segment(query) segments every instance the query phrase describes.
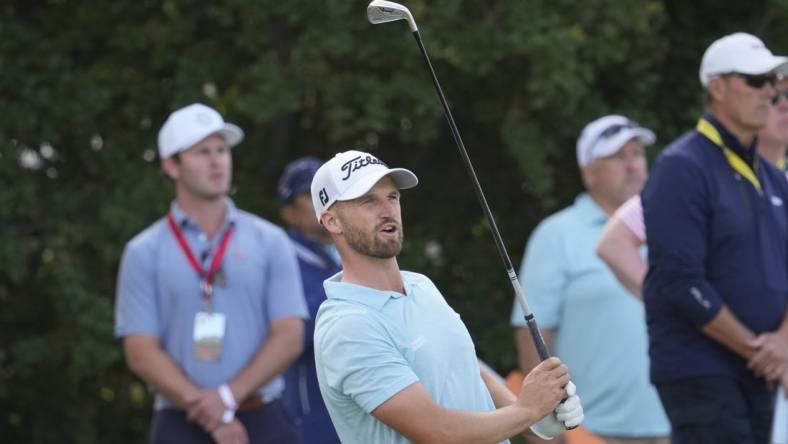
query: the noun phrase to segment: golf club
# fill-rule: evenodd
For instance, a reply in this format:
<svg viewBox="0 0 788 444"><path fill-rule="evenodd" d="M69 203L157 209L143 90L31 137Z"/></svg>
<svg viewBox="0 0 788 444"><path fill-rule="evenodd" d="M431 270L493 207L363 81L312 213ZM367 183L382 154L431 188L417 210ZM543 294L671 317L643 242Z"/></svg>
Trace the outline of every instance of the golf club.
<svg viewBox="0 0 788 444"><path fill-rule="evenodd" d="M393 2L382 0L373 0L367 7L368 20L373 24L385 23L400 20L406 20L418 44L440 100L453 137L459 150L468 174L471 179L477 196L487 220L499 253L504 263L518 302L522 308L525 316L525 320L537 351L541 360L547 359L550 355L546 345L541 335L534 316L529 307L525 298L523 290L508 254L499 231L460 135L441 87L423 43L414 19L407 7Z"/></svg>

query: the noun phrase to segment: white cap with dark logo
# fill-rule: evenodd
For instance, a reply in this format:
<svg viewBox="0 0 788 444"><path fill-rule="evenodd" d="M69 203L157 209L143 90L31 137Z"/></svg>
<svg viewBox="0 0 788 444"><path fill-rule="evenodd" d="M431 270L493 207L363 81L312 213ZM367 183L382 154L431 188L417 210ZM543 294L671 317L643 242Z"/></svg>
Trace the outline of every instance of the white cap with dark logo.
<svg viewBox="0 0 788 444"><path fill-rule="evenodd" d="M311 188L311 195L318 222L321 218L321 214L337 201L343 201L355 199L365 194L384 176L390 176L394 181L398 189L405 189L415 187L418 183L418 179L414 173L409 170L401 168L391 168L371 154L359 151L347 151L338 153L334 157L319 168L312 179Z"/></svg>
<svg viewBox="0 0 788 444"><path fill-rule="evenodd" d="M579 167L584 167L595 159L612 155L619 151L629 140L636 138L646 147L656 142L656 135L650 130L641 126L636 122L621 115L608 115L595 120L586 125L577 141L576 150Z"/></svg>
<svg viewBox="0 0 788 444"><path fill-rule="evenodd" d="M741 32L737 32L718 39L707 48L702 58L699 73L700 82L705 88L711 78L722 75L736 73L750 75L759 75L774 72L778 74L785 74L788 70L788 58L781 56L775 56L757 36Z"/></svg>
<svg viewBox="0 0 788 444"><path fill-rule="evenodd" d="M239 127L230 123L226 123L220 114L212 108L199 103L195 103L179 109L173 112L164 123L158 135L159 154L161 159L166 159L177 153L184 151L212 134L218 134L222 136L230 147L237 145L244 137L244 131Z"/></svg>

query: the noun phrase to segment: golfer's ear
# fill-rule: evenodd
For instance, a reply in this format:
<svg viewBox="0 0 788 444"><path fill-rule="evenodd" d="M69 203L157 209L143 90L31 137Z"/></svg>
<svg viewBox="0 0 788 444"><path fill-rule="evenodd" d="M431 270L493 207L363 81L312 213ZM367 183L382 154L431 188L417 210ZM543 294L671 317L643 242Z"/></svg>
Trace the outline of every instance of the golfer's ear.
<svg viewBox="0 0 788 444"><path fill-rule="evenodd" d="M336 215L334 210L330 209L325 211L321 214L321 223L328 232L332 234L338 235L342 233L342 227L341 223L339 219Z"/></svg>

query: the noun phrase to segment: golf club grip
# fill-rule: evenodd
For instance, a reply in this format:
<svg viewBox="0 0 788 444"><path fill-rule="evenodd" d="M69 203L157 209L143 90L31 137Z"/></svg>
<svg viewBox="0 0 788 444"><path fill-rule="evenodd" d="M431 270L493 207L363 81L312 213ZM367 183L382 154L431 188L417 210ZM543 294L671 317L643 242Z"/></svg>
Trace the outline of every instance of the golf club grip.
<svg viewBox="0 0 788 444"><path fill-rule="evenodd" d="M540 331L533 313L528 313L530 314L525 315L525 320L541 362L549 358L550 356L549 352Z"/></svg>
<svg viewBox="0 0 788 444"><path fill-rule="evenodd" d="M541 361L543 361L550 357L550 356L545 343L542 337L533 313L530 313L524 317L528 327ZM573 426L571 427L566 427L567 430L572 430L578 426ZM563 403L568 399L564 398L560 401Z"/></svg>

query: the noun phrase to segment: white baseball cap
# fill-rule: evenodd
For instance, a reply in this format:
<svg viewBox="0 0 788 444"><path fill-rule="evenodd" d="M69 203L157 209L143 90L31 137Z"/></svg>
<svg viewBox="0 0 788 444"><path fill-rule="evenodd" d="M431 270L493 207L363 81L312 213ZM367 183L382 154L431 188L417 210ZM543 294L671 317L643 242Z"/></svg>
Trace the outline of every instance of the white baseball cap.
<svg viewBox="0 0 788 444"><path fill-rule="evenodd" d="M774 55L759 38L747 33L738 32L718 39L707 48L702 58L699 73L701 84L706 88L710 79L716 76L732 73L755 75L765 74L773 71L781 75L788 71L788 58Z"/></svg>
<svg viewBox="0 0 788 444"><path fill-rule="evenodd" d="M655 134L650 130L641 126L636 122L622 115L607 115L591 122L584 127L576 145L578 165L582 168L595 159L612 155L622 148L631 138L637 138L645 146L652 145L656 140Z"/></svg>
<svg viewBox="0 0 788 444"><path fill-rule="evenodd" d="M184 151L212 134L218 134L222 136L230 147L237 145L244 137L244 131L239 127L230 123L226 123L220 114L212 108L199 103L194 103L173 112L167 119L160 130L158 136L159 155L161 159L166 159L177 153Z"/></svg>
<svg viewBox="0 0 788 444"><path fill-rule="evenodd" d="M364 152L352 150L338 153L330 160L322 165L316 172L311 183L311 195L318 222L321 218L321 214L329 208L337 201L343 201L355 199L365 194L381 179L385 176L390 176L394 181L398 189L406 189L414 187L418 184L418 177L409 170L401 168L390 168L384 163L373 155Z"/></svg>

